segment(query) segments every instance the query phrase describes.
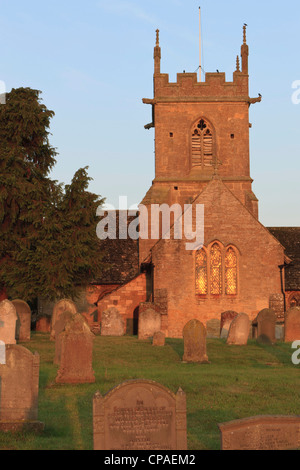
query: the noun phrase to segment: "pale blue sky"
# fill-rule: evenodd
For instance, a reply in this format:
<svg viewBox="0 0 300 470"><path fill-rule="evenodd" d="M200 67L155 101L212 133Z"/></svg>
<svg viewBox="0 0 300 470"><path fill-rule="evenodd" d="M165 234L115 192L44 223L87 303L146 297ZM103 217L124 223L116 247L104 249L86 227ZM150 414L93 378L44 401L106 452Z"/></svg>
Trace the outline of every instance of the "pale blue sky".
<svg viewBox="0 0 300 470"><path fill-rule="evenodd" d="M254 180L253 189L260 201L260 221L268 226L300 226L299 200L300 196L299 176L300 172L300 105L292 104L292 83L300 78L299 52L300 44L300 1L262 1L241 2L237 0L151 0L125 0L53 0L46 2L39 0L0 0L1 61L0 66L0 80L4 80L8 91L13 87L27 86L41 90L44 103L56 113L51 126L51 142L59 151L58 162L51 176L68 184L77 168L88 165L93 180L89 189L107 198L107 202L117 205L118 195L127 195L129 204L139 203L149 187L154 176L154 130L144 131L144 125L151 121L151 107L142 104L142 98L152 98L153 52L156 28L160 29L162 53L162 72L169 73L171 80L175 80L177 72L194 72L198 65L198 6L202 7L204 70L213 72L217 69L226 72L227 80L231 80L242 41L242 26L245 21L248 25L248 42L250 49L250 84L251 96L263 95L262 103L251 106L251 175Z"/></svg>

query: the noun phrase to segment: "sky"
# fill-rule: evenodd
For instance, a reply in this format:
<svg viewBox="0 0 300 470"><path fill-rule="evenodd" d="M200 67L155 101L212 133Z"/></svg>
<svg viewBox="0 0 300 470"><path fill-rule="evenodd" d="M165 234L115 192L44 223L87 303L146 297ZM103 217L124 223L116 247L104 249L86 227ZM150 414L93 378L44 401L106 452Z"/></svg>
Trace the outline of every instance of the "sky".
<svg viewBox="0 0 300 470"><path fill-rule="evenodd" d="M139 203L151 185L154 175L154 130L145 130L143 126L151 121L151 107L143 104L142 98L153 98L153 48L155 44L155 30L159 27L162 52L161 72L170 74L170 80L175 82L178 71L195 72L199 64L199 5L202 13L202 65L205 72L225 71L227 80L231 81L242 42L242 28L244 23L248 23L247 38L249 49L250 97L256 97L261 92L263 101L250 107L250 141L251 175L254 180L253 190L259 200L260 221L267 226L300 226L300 187L299 183L300 167L300 91L300 62L299 58L300 38L300 2L295 0L283 2L279 1L197 0L130 0L52 0L47 2L39 0L0 0L0 24L1 44L0 81L4 82L7 91L20 87L30 87L42 91L43 103L56 114L51 123L50 143L58 150L57 163L50 176L68 185L78 168L89 166L88 174L93 178L89 190L106 198L106 202L118 207L119 196L127 196L129 206Z"/></svg>

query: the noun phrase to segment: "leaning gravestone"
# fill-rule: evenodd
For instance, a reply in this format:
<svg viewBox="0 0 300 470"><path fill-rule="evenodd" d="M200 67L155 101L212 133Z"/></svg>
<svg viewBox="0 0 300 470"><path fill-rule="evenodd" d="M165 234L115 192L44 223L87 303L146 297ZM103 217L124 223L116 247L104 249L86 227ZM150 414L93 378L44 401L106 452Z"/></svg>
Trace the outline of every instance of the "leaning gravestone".
<svg viewBox="0 0 300 470"><path fill-rule="evenodd" d="M67 324L74 316L75 315L70 312L63 312L60 316L58 320L56 322L54 327L55 339L55 353L54 364L55 364L59 365L60 361L61 353L61 338L60 334L63 332Z"/></svg>
<svg viewBox="0 0 300 470"><path fill-rule="evenodd" d="M222 450L297 450L300 446L300 416L257 416L251 418L243 419L221 424L218 425L221 432Z"/></svg>
<svg viewBox="0 0 300 470"><path fill-rule="evenodd" d="M68 299L62 299L56 303L53 309L51 325L51 329L50 340L53 341L55 340L55 329L54 329L56 321L58 320L60 316L63 312L68 311L74 314L77 313L77 308L75 304L72 300Z"/></svg>
<svg viewBox="0 0 300 470"><path fill-rule="evenodd" d="M248 340L250 331L250 322L249 318L247 314L242 313L235 317L232 322L230 326L227 341L227 345L237 345L242 346L247 345Z"/></svg>
<svg viewBox="0 0 300 470"><path fill-rule="evenodd" d="M91 383L95 382L94 372L92 368L93 342L94 336L82 315L76 314L66 325L64 331L60 335L61 346L60 359L60 367L57 374L56 381L58 383L69 383L73 384L82 383Z"/></svg>
<svg viewBox="0 0 300 470"><path fill-rule="evenodd" d="M198 363L209 363L206 351L206 329L202 323L195 319L188 322L185 326L183 330L184 347L184 351L183 362Z"/></svg>
<svg viewBox="0 0 300 470"><path fill-rule="evenodd" d="M176 395L161 385L152 381L144 380L132 380L119 385L102 397L99 391L94 395L93 404L93 416L94 450L186 450L187 446L186 401L185 393L180 388Z"/></svg>
<svg viewBox="0 0 300 470"><path fill-rule="evenodd" d="M125 326L123 318L115 307L113 307L106 310L102 313L101 320L101 336L123 336L125 333Z"/></svg>
<svg viewBox="0 0 300 470"><path fill-rule="evenodd" d="M157 346L161 347L165 346L165 334L163 332L159 331L159 332L154 333L152 343L153 346Z"/></svg>
<svg viewBox="0 0 300 470"><path fill-rule="evenodd" d="M7 344L16 344L16 338L15 340L16 332L16 326L17 318L16 309L12 302L8 300L4 300L0 302L0 340Z"/></svg>
<svg viewBox="0 0 300 470"><path fill-rule="evenodd" d="M274 344L276 341L275 337L276 315L274 310L270 309L265 309L258 313L257 320L257 342L265 344Z"/></svg>
<svg viewBox="0 0 300 470"><path fill-rule="evenodd" d="M153 337L155 332L160 331L161 327L161 317L160 313L151 308L149 308L144 311L140 313L139 317L138 326L138 339L141 340L147 339Z"/></svg>
<svg viewBox="0 0 300 470"><path fill-rule="evenodd" d="M12 301L13 305L15 306L18 319L17 322L16 335L16 339L20 342L29 342L31 337L31 310L29 306L26 302L22 300L17 299Z"/></svg>
<svg viewBox="0 0 300 470"><path fill-rule="evenodd" d="M37 353L33 354L28 350L22 346L16 345L6 345L6 361L5 365L0 365L0 431L20 431L26 429L37 431L41 431L44 427L43 423L38 422L38 401L39 379L39 365L40 359Z"/></svg>
<svg viewBox="0 0 300 470"><path fill-rule="evenodd" d="M295 307L290 309L286 312L285 325L285 333L284 338L285 342L292 342L300 340L300 307Z"/></svg>
<svg viewBox="0 0 300 470"><path fill-rule="evenodd" d="M230 326L232 322L238 315L238 313L234 311L226 311L221 314L221 328L220 337L223 339L227 339L228 337Z"/></svg>

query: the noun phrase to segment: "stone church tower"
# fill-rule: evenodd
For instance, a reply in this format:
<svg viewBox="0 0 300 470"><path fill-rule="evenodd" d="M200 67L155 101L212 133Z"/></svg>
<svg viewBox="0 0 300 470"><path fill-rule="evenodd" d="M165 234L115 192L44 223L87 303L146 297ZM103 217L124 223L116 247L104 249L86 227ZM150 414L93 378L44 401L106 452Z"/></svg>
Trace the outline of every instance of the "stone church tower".
<svg viewBox="0 0 300 470"><path fill-rule="evenodd" d="M243 43L241 49L241 63L238 55L232 82L227 82L224 73L207 73L204 82L198 82L196 73L179 73L175 83L170 83L168 75L161 73L161 53L158 30L154 52L154 99L143 99L144 104L151 104L153 120L146 128L155 128L155 180L141 203L148 208L148 227L152 225L150 205L179 204L183 209L185 204L204 204L204 246L191 252L186 250L186 240L175 239L173 230L169 239L139 239L139 263L152 279L153 292L152 301L157 311L163 304L162 317L162 328L168 336L180 337L187 321L197 318L208 326L219 324L222 312L230 310L247 313L253 320L261 309L269 307L273 299L283 297L279 267L285 264L284 248L258 220L258 201L252 190L249 159L249 105L262 101L261 97L249 98L248 47L246 40L246 26L244 26ZM160 237L163 232L160 226Z"/></svg>
<svg viewBox="0 0 300 470"><path fill-rule="evenodd" d="M252 190L249 149L249 108L253 104L261 101L261 97L249 98L248 48L244 26L241 54L237 59L232 82L227 82L224 73L207 73L204 82L198 81L196 73L179 73L175 83L170 83L168 75L161 73L161 52L158 30L154 52L154 98L142 101L152 106L152 122L144 127L155 130L155 179L140 205L139 222L140 228L139 239L120 236L116 239L106 238L103 261L109 268L83 292L77 307L95 331L99 331L103 312L111 308L118 309L124 325L124 333L137 335L140 318L149 309L159 318L161 330L169 337L182 337L182 329L190 319L197 319L206 325L209 336L219 337L222 314L230 312L247 313L252 321L262 309L270 307L276 311L278 323L283 323L285 311L292 306L300 305L300 227L282 227L265 228L258 220L258 201ZM188 251L186 245L191 241L184 230L183 237L177 237L176 226L179 219L186 219L186 205L192 208L192 220L194 225L198 207L204 211L201 241ZM123 233L126 224L128 233L131 222L136 222L136 217L128 217L127 211L120 211L116 218L117 233ZM165 230L163 208L168 210L169 228ZM153 220L153 207L158 211ZM51 308L43 304L43 311Z"/></svg>

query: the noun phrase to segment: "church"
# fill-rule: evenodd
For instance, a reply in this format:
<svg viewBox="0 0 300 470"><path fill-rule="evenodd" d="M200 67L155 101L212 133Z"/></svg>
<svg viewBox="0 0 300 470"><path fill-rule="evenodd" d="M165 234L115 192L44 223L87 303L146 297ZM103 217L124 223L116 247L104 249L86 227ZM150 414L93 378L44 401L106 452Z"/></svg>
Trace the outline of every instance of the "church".
<svg viewBox="0 0 300 470"><path fill-rule="evenodd" d="M90 322L101 323L101 315L107 308L115 307L124 318L127 334L137 333L140 312L150 307L160 314L162 331L169 337L181 338L184 325L191 319L198 319L206 326L208 335L219 336L222 313L230 311L247 314L252 322L263 308L274 308L278 323L283 325L285 312L290 306L300 306L300 228L266 228L259 221L258 200L252 190L253 181L250 174L249 135L251 125L249 121L249 108L262 100L261 96L249 97L248 48L245 25L243 31L243 41L231 82L226 81L225 73L206 73L204 82L199 80L197 73L178 73L176 83L171 83L167 74L161 73L161 51L158 29L154 51L154 97L142 100L152 108L152 121L145 129L155 128L155 177L141 204L150 214L152 205L180 206L182 215L187 204L194 208L199 205L204 209L203 243L193 250L186 250L187 238L176 238L174 227L177 218L173 215L169 237L163 237L163 230L160 225L158 239L150 238L106 240L106 261L112 266L90 289L87 297L90 306L86 316Z"/></svg>

